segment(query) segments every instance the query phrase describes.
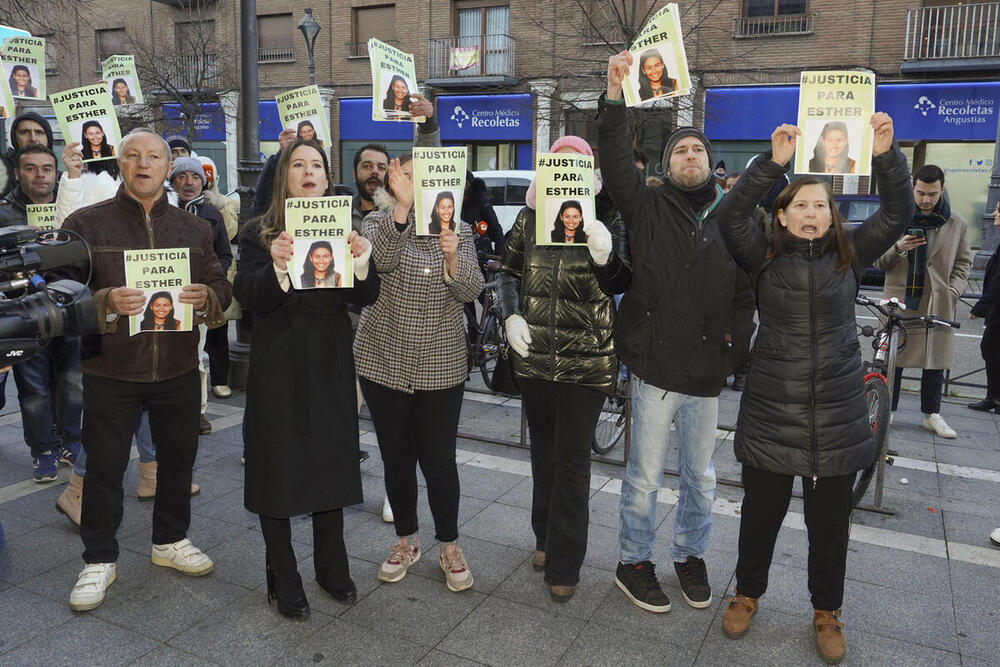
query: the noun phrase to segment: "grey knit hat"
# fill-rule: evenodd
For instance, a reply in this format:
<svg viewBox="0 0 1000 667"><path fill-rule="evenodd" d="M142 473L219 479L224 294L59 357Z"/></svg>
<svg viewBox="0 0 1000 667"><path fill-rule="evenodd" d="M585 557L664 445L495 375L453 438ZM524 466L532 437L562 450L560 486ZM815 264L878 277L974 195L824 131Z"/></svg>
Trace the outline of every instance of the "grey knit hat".
<svg viewBox="0 0 1000 667"><path fill-rule="evenodd" d="M201 162L197 158L187 157L174 159L168 180L172 181L179 174L186 172L194 172L201 180L204 188L205 182L205 177Z"/></svg>
<svg viewBox="0 0 1000 667"><path fill-rule="evenodd" d="M707 154L707 162L709 165L713 164L712 146L710 141L703 132L694 127L687 126L677 128L667 139L664 144L661 154L661 167L665 176L669 179L669 158L675 145L682 139L686 137L694 137L700 141L705 147ZM714 178L714 174L710 170L707 179ZM672 179L671 180L676 186L681 187L677 182ZM703 183L693 189L700 187L705 183Z"/></svg>

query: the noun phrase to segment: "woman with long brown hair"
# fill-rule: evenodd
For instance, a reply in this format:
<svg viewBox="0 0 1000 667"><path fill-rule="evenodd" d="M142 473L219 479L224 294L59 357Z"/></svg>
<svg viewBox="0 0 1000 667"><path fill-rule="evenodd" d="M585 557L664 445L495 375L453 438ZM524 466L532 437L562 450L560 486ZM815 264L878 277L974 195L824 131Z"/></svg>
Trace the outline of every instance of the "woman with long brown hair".
<svg viewBox="0 0 1000 667"><path fill-rule="evenodd" d="M858 228L846 231L827 183L814 177L799 178L783 189L774 203L774 230L769 240L751 215L792 157L799 128L781 124L771 136L772 151L757 158L719 205L716 215L727 247L741 267L754 278L760 323L738 419L734 448L741 465L744 490L735 591L723 619L723 633L734 639L744 635L766 587L775 542L790 500L794 476L801 476L809 544L808 583L813 605L817 648L824 662L839 662L847 650L840 623L855 473L870 464L878 452L867 418L860 350L855 327L854 301L863 269L896 242L912 215L913 203L906 160L893 141L893 121L884 113L873 114L873 168L881 199L881 208Z"/></svg>
<svg viewBox="0 0 1000 667"><path fill-rule="evenodd" d="M261 217L245 225L239 237L240 259L233 290L243 307L254 312L254 344L251 351L245 418L245 507L259 516L266 549L268 601L275 597L280 613L300 618L310 613L291 542L289 517L312 514L315 577L319 585L335 599L350 603L356 599L356 588L350 576L343 534L343 507L362 502L352 334L346 303L367 305L377 298L379 280L369 261L372 245L353 230L347 239L354 262L354 288L294 291L288 274L293 245L285 226L285 200L290 197L315 197L332 195L326 156L317 142L299 139L283 151L278 162L271 205Z"/></svg>

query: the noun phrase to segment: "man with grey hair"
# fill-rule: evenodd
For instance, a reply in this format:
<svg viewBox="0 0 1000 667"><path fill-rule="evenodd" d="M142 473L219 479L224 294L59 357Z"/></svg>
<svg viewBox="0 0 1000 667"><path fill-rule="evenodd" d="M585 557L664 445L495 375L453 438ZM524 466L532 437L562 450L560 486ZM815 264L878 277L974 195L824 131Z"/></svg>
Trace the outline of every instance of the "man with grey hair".
<svg viewBox="0 0 1000 667"><path fill-rule="evenodd" d="M206 323L211 329L225 324L223 312L231 300L231 287L214 252L211 230L206 222L168 203L163 185L170 165L170 146L152 130L144 128L132 131L119 145L117 158L123 181L113 198L74 212L65 220L63 227L79 234L95 249L90 286L98 313L100 333L84 340L83 383L84 411L82 441L89 458L83 488L81 527L85 565L70 596L70 608L80 612L102 604L107 587L114 581L119 550L115 536L123 514L122 480L129 456L133 431L143 407L147 408L158 465L152 529L152 562L197 577L213 570L213 561L186 538L190 517L191 472L197 454L199 405L198 336L196 325ZM185 331L148 331L130 337L127 318L143 313L148 303L143 291L126 287L123 249L157 249L186 247L190 252L190 283L179 288L174 297L178 305L191 304L195 328Z"/></svg>

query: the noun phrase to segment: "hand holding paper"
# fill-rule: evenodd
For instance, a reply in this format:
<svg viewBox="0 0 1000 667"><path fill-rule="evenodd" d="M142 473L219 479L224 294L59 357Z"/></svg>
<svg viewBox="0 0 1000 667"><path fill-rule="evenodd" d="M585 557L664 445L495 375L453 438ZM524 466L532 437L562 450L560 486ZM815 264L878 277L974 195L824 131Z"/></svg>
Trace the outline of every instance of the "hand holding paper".
<svg viewBox="0 0 1000 667"><path fill-rule="evenodd" d="M523 316L517 314L513 314L506 318L504 322L505 330L508 342L510 346L517 354L523 358L527 358L529 346L532 342L528 325Z"/></svg>
<svg viewBox="0 0 1000 667"><path fill-rule="evenodd" d="M142 290L125 287L113 288L109 293L109 306L112 311L123 316L128 316L137 315L143 312L146 302L145 294Z"/></svg>
<svg viewBox="0 0 1000 667"><path fill-rule="evenodd" d="M883 112L876 112L871 119L871 124L874 132L872 150L873 157L880 155L890 150L892 143L894 134L893 127L893 122L890 116Z"/></svg>
<svg viewBox="0 0 1000 667"><path fill-rule="evenodd" d="M403 171L398 158L390 161L388 172L388 179L389 185L397 201L397 210L401 207L408 213L409 210L413 203L413 184Z"/></svg>
<svg viewBox="0 0 1000 667"><path fill-rule="evenodd" d="M620 100L622 96L622 91L623 83L629 71L629 66L633 64L633 59L631 55L626 49L619 53L610 57L608 65L608 82L606 94L606 98L612 100Z"/></svg>
<svg viewBox="0 0 1000 667"><path fill-rule="evenodd" d="M81 176L83 164L83 158L81 146L79 142L73 142L66 145L63 151L62 156L63 162L69 179L77 179Z"/></svg>
<svg viewBox="0 0 1000 667"><path fill-rule="evenodd" d="M292 238L287 231L282 231L271 243L270 251L273 262L277 268L284 271L288 271L288 260L291 260L293 242Z"/></svg>
<svg viewBox="0 0 1000 667"><path fill-rule="evenodd" d="M596 220L587 227L587 244L593 263L598 266L603 266L607 264L610 258L612 247L612 237L610 232L604 224L600 220Z"/></svg>
<svg viewBox="0 0 1000 667"><path fill-rule="evenodd" d="M208 288L205 284L188 284L182 288L178 298L179 303L189 304L197 311L204 310L208 299Z"/></svg>
<svg viewBox="0 0 1000 667"><path fill-rule="evenodd" d="M434 116L434 108L433 103L429 101L426 97L419 93L413 93L410 97L411 101L410 108L411 113L416 117L424 117L428 118Z"/></svg>
<svg viewBox="0 0 1000 667"><path fill-rule="evenodd" d="M282 151L286 149L297 139L297 133L295 128L284 128L278 137L279 146Z"/></svg>
<svg viewBox="0 0 1000 667"><path fill-rule="evenodd" d="M372 250L372 246L369 240L352 230L347 239L351 254L354 258L354 275L360 280L364 280L367 278L369 269L369 262Z"/></svg>
<svg viewBox="0 0 1000 667"><path fill-rule="evenodd" d="M771 136L772 152L772 160L779 165L784 166L789 162L794 154L796 146L796 138L802 133L797 126L785 123L779 126L775 129Z"/></svg>

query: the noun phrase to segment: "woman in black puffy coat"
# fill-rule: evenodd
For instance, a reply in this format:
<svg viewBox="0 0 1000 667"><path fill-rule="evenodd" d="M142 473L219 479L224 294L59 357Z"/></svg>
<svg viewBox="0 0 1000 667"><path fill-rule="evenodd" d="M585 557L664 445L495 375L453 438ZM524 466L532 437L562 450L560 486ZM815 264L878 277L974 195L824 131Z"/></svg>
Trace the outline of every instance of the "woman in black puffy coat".
<svg viewBox="0 0 1000 667"><path fill-rule="evenodd" d="M839 616L842 605L853 485L857 471L870 464L878 451L867 420L860 351L855 322L854 301L863 269L888 249L904 230L914 208L906 159L893 143L892 121L885 113L873 114L873 168L882 204L874 215L853 231L845 230L827 183L814 177L799 178L783 190L774 203L774 229L770 238L752 221L752 211L792 159L798 127L783 124L772 133L772 153L758 157L719 206L716 217L728 248L742 268L754 277L760 321L735 436L736 456L743 466L744 495L739 542L736 591L723 618L723 631L733 639L745 633L767 584L767 576L777 535L788 506L795 476L802 476L805 514L809 542L808 579L813 606L817 646L823 660L836 663L846 651Z"/></svg>

